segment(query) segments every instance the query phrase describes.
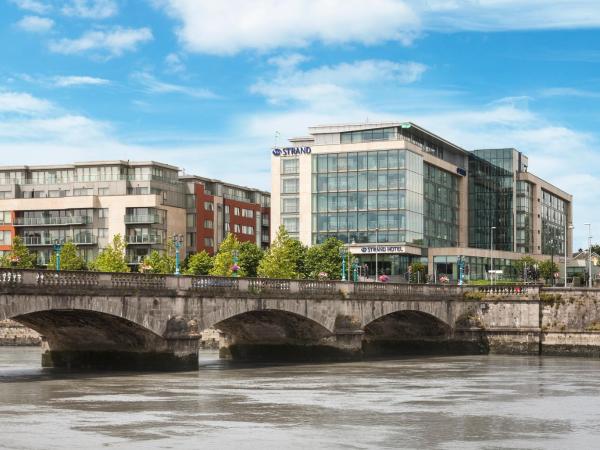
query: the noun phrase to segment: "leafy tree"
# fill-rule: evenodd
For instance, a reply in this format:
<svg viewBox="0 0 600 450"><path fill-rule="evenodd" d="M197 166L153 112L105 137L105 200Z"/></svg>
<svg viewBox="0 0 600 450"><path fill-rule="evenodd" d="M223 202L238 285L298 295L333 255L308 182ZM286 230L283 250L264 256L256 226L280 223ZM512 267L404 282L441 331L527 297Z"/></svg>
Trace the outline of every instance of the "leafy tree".
<svg viewBox="0 0 600 450"><path fill-rule="evenodd" d="M305 276L304 260L306 255L306 248L298 241L291 238L283 226L280 226L276 237L271 246L260 263L258 269L258 276L272 278L297 278Z"/></svg>
<svg viewBox="0 0 600 450"><path fill-rule="evenodd" d="M329 238L321 244L314 245L306 250L305 271L308 277L313 278L318 278L320 273L326 273L328 279L341 279L342 259L340 252L344 245L343 242L335 238Z"/></svg>
<svg viewBox="0 0 600 450"><path fill-rule="evenodd" d="M427 279L427 266L420 262L413 262L410 267L411 268L410 273L410 283L426 283Z"/></svg>
<svg viewBox="0 0 600 450"><path fill-rule="evenodd" d="M90 269L101 272L129 272L130 269L125 260L125 252L126 244L120 234L116 234L113 238L112 243L109 243L102 251L94 262L90 264Z"/></svg>
<svg viewBox="0 0 600 450"><path fill-rule="evenodd" d="M79 254L77 247L74 243L69 241L62 246L60 260L60 270L68 270L77 271L86 269L86 262ZM52 270L56 268L56 253L53 251L48 263L48 269Z"/></svg>
<svg viewBox="0 0 600 450"><path fill-rule="evenodd" d="M514 263L514 267L519 278L524 278L524 273L526 268L534 268L535 264L539 264L537 260L530 256L524 256ZM527 270L527 278L530 278L531 270Z"/></svg>
<svg viewBox="0 0 600 450"><path fill-rule="evenodd" d="M187 275L208 275L213 267L213 257L203 250L203 251L190 255L187 260L187 266L184 272Z"/></svg>
<svg viewBox="0 0 600 450"><path fill-rule="evenodd" d="M239 246L239 260L240 272L242 272L249 277L256 277L259 264L264 256L264 251L253 242L242 242Z"/></svg>
<svg viewBox="0 0 600 450"><path fill-rule="evenodd" d="M16 235L13 239L11 250L0 259L0 266L4 268L11 267L22 269L27 269L34 268L36 264L36 254L29 251L29 249L24 245L21 237Z"/></svg>
<svg viewBox="0 0 600 450"><path fill-rule="evenodd" d="M233 233L228 233L225 239L221 244L217 253L214 258L213 266L209 273L210 275L217 276L232 276L233 272L231 269L233 265L233 251L235 250L240 251L240 244ZM238 276L246 276L246 272L240 266L240 270L238 272Z"/></svg>
<svg viewBox="0 0 600 450"><path fill-rule="evenodd" d="M553 279L555 273L559 271L558 265L550 260L545 260L538 263L540 276L545 280Z"/></svg>

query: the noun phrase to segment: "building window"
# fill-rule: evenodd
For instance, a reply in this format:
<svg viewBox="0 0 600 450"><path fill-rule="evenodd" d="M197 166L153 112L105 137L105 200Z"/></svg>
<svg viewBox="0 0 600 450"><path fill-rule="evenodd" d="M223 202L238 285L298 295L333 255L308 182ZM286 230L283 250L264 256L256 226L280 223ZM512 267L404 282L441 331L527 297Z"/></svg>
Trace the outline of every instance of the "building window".
<svg viewBox="0 0 600 450"><path fill-rule="evenodd" d="M248 218L254 218L254 211L249 209L242 209L242 216Z"/></svg>
<svg viewBox="0 0 600 450"><path fill-rule="evenodd" d="M48 193L48 197L50 198L54 198L65 197L67 192L68 191L60 190L49 190Z"/></svg>
<svg viewBox="0 0 600 450"><path fill-rule="evenodd" d="M294 174L299 173L299 160L298 158L294 158L288 159L289 158L285 158L281 160L281 173L284 174Z"/></svg>
<svg viewBox="0 0 600 450"><path fill-rule="evenodd" d="M254 235L254 227L250 226L244 226L246 225L242 226L242 234L250 235Z"/></svg>
<svg viewBox="0 0 600 450"><path fill-rule="evenodd" d="M0 231L0 245L11 245L12 243L12 239L11 232L9 231Z"/></svg>
<svg viewBox="0 0 600 450"><path fill-rule="evenodd" d="M225 205L225 214L229 214L230 213L230 209L228 205Z"/></svg>
<svg viewBox="0 0 600 450"><path fill-rule="evenodd" d="M282 224L289 233L297 233L299 230L299 219L296 217L292 218L283 218Z"/></svg>
<svg viewBox="0 0 600 450"><path fill-rule="evenodd" d="M230 230L230 224L229 222L225 222L224 227L226 232L229 232Z"/></svg>
<svg viewBox="0 0 600 450"><path fill-rule="evenodd" d="M196 215L192 213L193 214L187 214L186 217L186 227L189 228L194 228L196 224Z"/></svg>
<svg viewBox="0 0 600 450"><path fill-rule="evenodd" d="M190 248L194 248L196 245L196 233L192 232L186 234L186 246Z"/></svg>
<svg viewBox="0 0 600 450"><path fill-rule="evenodd" d="M213 248L214 246L214 239L212 238L204 238L204 246L207 247Z"/></svg>
<svg viewBox="0 0 600 450"><path fill-rule="evenodd" d="M234 224L234 232L237 233L241 233L241 228L239 224Z"/></svg>
<svg viewBox="0 0 600 450"><path fill-rule="evenodd" d="M76 196L88 196L93 195L93 189L89 188L77 188L73 189L73 195Z"/></svg>
<svg viewBox="0 0 600 450"><path fill-rule="evenodd" d="M12 222L11 217L11 212L9 211L0 211L0 224L9 224Z"/></svg>
<svg viewBox="0 0 600 450"><path fill-rule="evenodd" d="M205 220L204 221L204 228L209 229L213 229L214 225L214 224L213 220L207 220L209 219Z"/></svg>
<svg viewBox="0 0 600 450"><path fill-rule="evenodd" d="M204 209L207 211L212 211L214 210L214 206L213 202L207 202L209 201L205 202L204 203Z"/></svg>
<svg viewBox="0 0 600 450"><path fill-rule="evenodd" d="M299 179L297 178L286 178L282 180L282 193L287 194L295 194L299 192Z"/></svg>
<svg viewBox="0 0 600 450"><path fill-rule="evenodd" d="M98 234L98 238L108 238L108 229L106 228L98 228L97 232Z"/></svg>
<svg viewBox="0 0 600 450"><path fill-rule="evenodd" d="M105 196L109 195L109 188L107 187L100 187L102 188L98 188L98 195L101 196Z"/></svg>
<svg viewBox="0 0 600 450"><path fill-rule="evenodd" d="M292 198L282 198L282 212L285 213L298 213L299 211L299 198L295 197L290 197Z"/></svg>
<svg viewBox="0 0 600 450"><path fill-rule="evenodd" d="M239 207L235 207L234 210L234 215L236 216L240 216L240 209Z"/></svg>
<svg viewBox="0 0 600 450"><path fill-rule="evenodd" d="M108 208L102 208L98 210L98 216L100 219L107 218L108 218L109 214L109 212Z"/></svg>
<svg viewBox="0 0 600 450"><path fill-rule="evenodd" d="M195 209L196 199L195 195L191 194L187 194L186 197L186 209Z"/></svg>

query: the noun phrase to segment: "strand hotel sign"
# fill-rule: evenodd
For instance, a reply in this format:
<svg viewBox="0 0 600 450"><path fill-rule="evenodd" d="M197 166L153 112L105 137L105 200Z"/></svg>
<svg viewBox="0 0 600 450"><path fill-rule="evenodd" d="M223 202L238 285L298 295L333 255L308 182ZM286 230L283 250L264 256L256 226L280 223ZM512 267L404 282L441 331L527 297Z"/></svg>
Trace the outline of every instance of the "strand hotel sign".
<svg viewBox="0 0 600 450"><path fill-rule="evenodd" d="M295 156L305 154L310 154L312 150L311 151L311 147L284 147L280 148L275 148L272 150L272 154L277 157L282 156Z"/></svg>

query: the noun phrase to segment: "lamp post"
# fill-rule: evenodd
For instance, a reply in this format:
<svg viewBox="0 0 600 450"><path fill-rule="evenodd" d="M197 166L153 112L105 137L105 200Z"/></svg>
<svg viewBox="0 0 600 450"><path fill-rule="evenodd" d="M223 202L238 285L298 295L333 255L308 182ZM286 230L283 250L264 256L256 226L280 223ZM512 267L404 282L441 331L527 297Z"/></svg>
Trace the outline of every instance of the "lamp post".
<svg viewBox="0 0 600 450"><path fill-rule="evenodd" d="M346 255L347 253L345 247L340 247L339 252L340 255L342 259L341 279L341 281L347 281L346 278Z"/></svg>
<svg viewBox="0 0 600 450"><path fill-rule="evenodd" d="M183 236L180 234L175 234L172 238L176 250L175 257L176 268L175 269L175 275L180 275L180 249L183 243Z"/></svg>
<svg viewBox="0 0 600 450"><path fill-rule="evenodd" d="M233 260L232 273L233 277L237 277L239 268L238 264L239 260L239 252L237 249L233 249L235 250L232 250L232 256Z"/></svg>
<svg viewBox="0 0 600 450"><path fill-rule="evenodd" d="M378 237L379 227L375 228L376 233L375 252L375 280L376 282L379 281L378 266Z"/></svg>
<svg viewBox="0 0 600 450"><path fill-rule="evenodd" d="M565 219L564 238L564 278L564 286L566 289L567 285L567 250L568 246L567 244L568 240L567 235L567 229L571 230L575 227L571 224L567 225L566 221Z"/></svg>
<svg viewBox="0 0 600 450"><path fill-rule="evenodd" d="M355 283L358 282L358 265L359 261L357 257L356 256L353 260L353 280Z"/></svg>
<svg viewBox="0 0 600 450"><path fill-rule="evenodd" d="M61 265L61 258L62 244L57 238L54 242L53 248L55 252L56 256L56 263L55 268L57 272L60 271Z"/></svg>
<svg viewBox="0 0 600 450"><path fill-rule="evenodd" d="M493 226L490 229L490 279L492 286L494 283L494 268L493 255L493 251L494 231L497 227Z"/></svg>
<svg viewBox="0 0 600 450"><path fill-rule="evenodd" d="M588 226L588 285L591 289L592 285L592 271L591 252L591 238L592 240L591 231L591 223L585 223L584 225Z"/></svg>

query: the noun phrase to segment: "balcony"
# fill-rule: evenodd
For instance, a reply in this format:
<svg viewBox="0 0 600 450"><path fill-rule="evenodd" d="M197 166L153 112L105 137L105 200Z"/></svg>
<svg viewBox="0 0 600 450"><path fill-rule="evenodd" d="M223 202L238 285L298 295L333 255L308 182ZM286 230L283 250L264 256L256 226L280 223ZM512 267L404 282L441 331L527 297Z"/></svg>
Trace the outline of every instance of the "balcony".
<svg viewBox="0 0 600 450"><path fill-rule="evenodd" d="M53 246L57 239L53 237L49 236L24 236L22 237L24 245L29 246ZM61 239L61 243L67 242L71 242L77 245L96 245L98 241L97 236L88 234L81 234L71 237L69 236L63 239Z"/></svg>
<svg viewBox="0 0 600 450"><path fill-rule="evenodd" d="M158 224L163 223L162 217L157 214L128 214L124 216L124 220L125 224Z"/></svg>
<svg viewBox="0 0 600 450"><path fill-rule="evenodd" d="M90 224L93 219L89 216L67 216L63 217L16 217L14 221L14 227L33 226L56 226L83 225Z"/></svg>
<svg viewBox="0 0 600 450"><path fill-rule="evenodd" d="M133 245L140 244L163 244L163 238L161 235L141 234L137 235L127 235L126 240L127 244Z"/></svg>

